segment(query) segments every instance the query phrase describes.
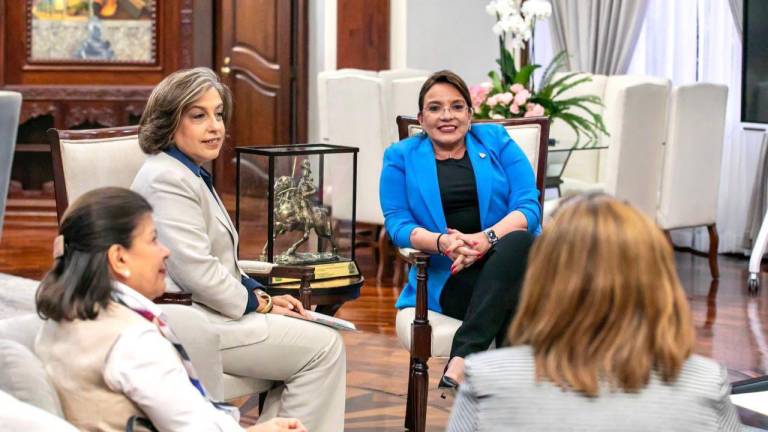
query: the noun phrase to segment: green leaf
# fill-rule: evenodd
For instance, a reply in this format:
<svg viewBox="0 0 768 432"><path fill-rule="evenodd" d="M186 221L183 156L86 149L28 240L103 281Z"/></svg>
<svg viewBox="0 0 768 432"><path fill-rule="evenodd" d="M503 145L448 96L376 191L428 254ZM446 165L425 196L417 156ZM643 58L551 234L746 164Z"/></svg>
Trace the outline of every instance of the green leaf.
<svg viewBox="0 0 768 432"><path fill-rule="evenodd" d="M528 87L532 75L535 70L540 67L540 65L531 64L521 67L514 79L513 83L518 83Z"/></svg>
<svg viewBox="0 0 768 432"><path fill-rule="evenodd" d="M564 92L572 88L584 83L593 81L589 76L580 78L568 83L564 83L556 88L557 89L553 95L553 99L555 98Z"/></svg>
<svg viewBox="0 0 768 432"><path fill-rule="evenodd" d="M542 77L540 86L543 87L548 85L553 75L557 72L564 67L567 56L567 52L563 50L556 55L545 69Z"/></svg>

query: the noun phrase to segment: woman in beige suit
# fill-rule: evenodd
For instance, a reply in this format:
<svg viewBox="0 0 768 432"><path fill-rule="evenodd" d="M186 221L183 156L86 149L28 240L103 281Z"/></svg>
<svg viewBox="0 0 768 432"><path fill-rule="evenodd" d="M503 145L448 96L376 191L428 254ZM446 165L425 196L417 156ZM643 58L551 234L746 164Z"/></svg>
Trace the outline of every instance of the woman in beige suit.
<svg viewBox="0 0 768 432"><path fill-rule="evenodd" d="M200 308L220 333L223 364L225 373L276 381L276 386L269 394L262 418L266 420L277 416L301 418L310 431L343 431L346 359L342 340L336 331L323 326L293 318L289 315L306 314L299 301L289 296L270 297L259 289L260 285L240 269L237 258L238 235L222 202L213 187L210 174L201 166L218 157L232 111L231 93L209 68L177 71L165 78L152 92L140 122L139 143L148 156L131 186L152 204L159 239L172 251L167 263L168 276L166 292L189 292L196 307Z"/></svg>

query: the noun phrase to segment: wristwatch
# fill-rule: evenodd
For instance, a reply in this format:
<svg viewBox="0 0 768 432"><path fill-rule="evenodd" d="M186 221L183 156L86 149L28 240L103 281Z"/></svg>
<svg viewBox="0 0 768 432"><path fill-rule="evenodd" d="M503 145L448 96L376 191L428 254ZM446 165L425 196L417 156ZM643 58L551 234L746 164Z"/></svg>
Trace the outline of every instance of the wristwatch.
<svg viewBox="0 0 768 432"><path fill-rule="evenodd" d="M493 246L497 243L499 239L494 230L492 229L488 229L483 231L483 233L486 237L491 246Z"/></svg>

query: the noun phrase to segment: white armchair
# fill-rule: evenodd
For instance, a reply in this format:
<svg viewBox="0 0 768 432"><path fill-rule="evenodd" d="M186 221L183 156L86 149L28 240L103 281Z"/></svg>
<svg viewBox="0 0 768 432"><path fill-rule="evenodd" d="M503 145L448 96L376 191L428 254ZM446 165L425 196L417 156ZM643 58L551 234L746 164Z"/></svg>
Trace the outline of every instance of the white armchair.
<svg viewBox="0 0 768 432"><path fill-rule="evenodd" d="M628 201L653 218L655 214L666 130L667 103L670 85L669 80L645 76L619 75L615 76L591 75L592 81L569 90L563 94L563 98L587 94L593 94L602 97L604 107L594 106L595 113L602 114L609 136L601 136L596 145L609 147L605 150L574 152L563 174L562 190L566 193L593 190L601 190ZM566 144L574 143L575 133L561 121L557 120L552 123L551 137Z"/></svg>
<svg viewBox="0 0 768 432"><path fill-rule="evenodd" d="M0 193L0 238L2 238L2 232L4 216L4 212L8 190L18 127L19 115L22 101L22 97L20 93L8 91L0 91L0 174Z"/></svg>
<svg viewBox="0 0 768 432"><path fill-rule="evenodd" d="M716 221L728 91L727 86L705 83L676 87L672 92L660 196L656 217L657 222L664 231L700 226L707 226L709 233L709 262L711 274L715 280L719 277L717 258L718 237L716 227Z"/></svg>

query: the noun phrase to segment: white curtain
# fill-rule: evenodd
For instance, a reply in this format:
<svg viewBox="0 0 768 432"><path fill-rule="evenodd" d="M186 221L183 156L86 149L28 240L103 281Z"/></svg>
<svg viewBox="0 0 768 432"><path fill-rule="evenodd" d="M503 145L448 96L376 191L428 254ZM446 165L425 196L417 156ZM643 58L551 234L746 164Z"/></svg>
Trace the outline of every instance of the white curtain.
<svg viewBox="0 0 768 432"><path fill-rule="evenodd" d="M729 0L729 4L737 31L740 37L743 35L743 0Z"/></svg>
<svg viewBox="0 0 768 432"><path fill-rule="evenodd" d="M569 55L570 70L610 75L626 73L643 21L649 0L551 0L552 6L551 28L553 44L556 52L566 50Z"/></svg>
<svg viewBox="0 0 768 432"><path fill-rule="evenodd" d="M685 1L651 0L642 32L628 73L660 76L670 78L677 85L699 82L713 82L727 85L729 90L723 154L717 223L720 236L719 252L744 252L743 244L752 189L756 176L762 133L745 131L740 123L741 85L741 39L735 23L729 2L721 0L699 0ZM705 229L673 231L674 242L705 251L708 247L708 237Z"/></svg>

